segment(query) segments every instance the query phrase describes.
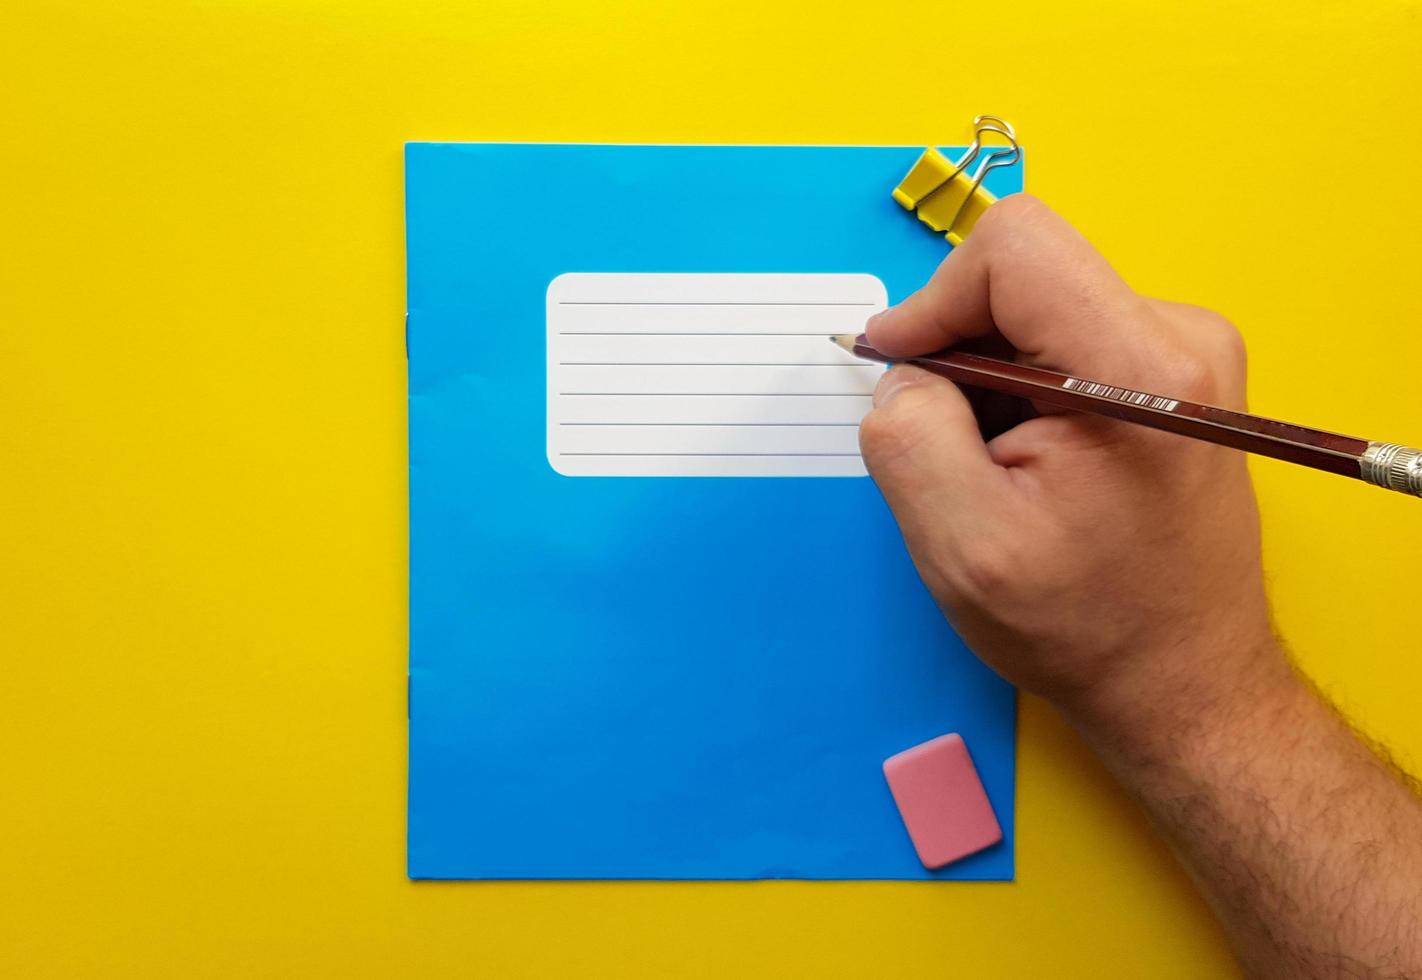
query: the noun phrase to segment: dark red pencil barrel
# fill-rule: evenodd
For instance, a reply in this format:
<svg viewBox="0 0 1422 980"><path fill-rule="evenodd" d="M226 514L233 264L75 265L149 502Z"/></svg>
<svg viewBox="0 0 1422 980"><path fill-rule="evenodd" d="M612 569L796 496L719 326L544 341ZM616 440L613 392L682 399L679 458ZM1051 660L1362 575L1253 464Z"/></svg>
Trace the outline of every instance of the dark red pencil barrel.
<svg viewBox="0 0 1422 980"><path fill-rule="evenodd" d="M1064 409L1114 418L1216 444L1358 479L1362 479L1360 460L1369 443L1365 440L1175 398L1073 377L1036 367L950 350L905 360L959 383L1032 400ZM855 340L854 354L884 363L892 360L873 348L862 335Z"/></svg>

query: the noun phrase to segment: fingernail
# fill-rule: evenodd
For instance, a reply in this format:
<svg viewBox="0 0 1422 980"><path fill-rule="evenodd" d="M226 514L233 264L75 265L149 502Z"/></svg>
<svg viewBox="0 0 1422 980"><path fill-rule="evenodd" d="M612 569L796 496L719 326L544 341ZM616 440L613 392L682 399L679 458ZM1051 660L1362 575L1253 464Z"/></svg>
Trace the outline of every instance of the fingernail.
<svg viewBox="0 0 1422 980"><path fill-rule="evenodd" d="M872 403L875 408L886 407L898 393L916 382L916 371L912 368L905 366L897 366L889 370L882 376L877 384L873 394Z"/></svg>

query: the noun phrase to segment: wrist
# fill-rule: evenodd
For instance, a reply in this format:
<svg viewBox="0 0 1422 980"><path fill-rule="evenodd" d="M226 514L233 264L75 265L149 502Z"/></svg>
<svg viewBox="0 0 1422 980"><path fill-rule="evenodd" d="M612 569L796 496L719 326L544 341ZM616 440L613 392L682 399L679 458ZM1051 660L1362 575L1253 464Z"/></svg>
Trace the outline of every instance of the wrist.
<svg viewBox="0 0 1422 980"><path fill-rule="evenodd" d="M1083 736L1109 756L1146 762L1168 762L1217 737L1240 737L1273 724L1307 689L1276 638L1266 630L1263 635L1181 645L1126 662L1059 707Z"/></svg>

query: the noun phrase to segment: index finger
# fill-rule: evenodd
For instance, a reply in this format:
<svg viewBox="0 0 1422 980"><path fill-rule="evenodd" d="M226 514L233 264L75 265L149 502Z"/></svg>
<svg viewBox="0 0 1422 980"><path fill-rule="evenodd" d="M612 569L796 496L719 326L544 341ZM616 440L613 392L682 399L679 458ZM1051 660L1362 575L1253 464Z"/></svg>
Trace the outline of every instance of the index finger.
<svg viewBox="0 0 1422 980"><path fill-rule="evenodd" d="M998 331L1033 363L1075 373L1106 372L1139 358L1151 321L1143 300L1126 285L1098 251L1067 222L1042 203L1026 195L1013 195L991 206L962 244L949 255L926 285L903 302L871 319L866 328L870 344L894 358L928 353Z"/></svg>

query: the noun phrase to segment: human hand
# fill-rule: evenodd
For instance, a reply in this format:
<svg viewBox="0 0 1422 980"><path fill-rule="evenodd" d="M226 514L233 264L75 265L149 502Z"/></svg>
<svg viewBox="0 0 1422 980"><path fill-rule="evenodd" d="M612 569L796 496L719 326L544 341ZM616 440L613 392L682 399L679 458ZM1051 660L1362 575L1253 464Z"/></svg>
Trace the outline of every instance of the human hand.
<svg viewBox="0 0 1422 980"><path fill-rule="evenodd" d="M1041 414L985 441L968 399L953 383L917 367L902 364L885 374L860 432L864 460L897 518L919 573L960 635L980 657L1011 681L1055 701L1071 714L1118 719L1160 709L1163 698L1183 711L1246 686L1252 679L1293 677L1272 634L1263 590L1257 510L1243 453L1109 419L1078 414ZM1031 197L1016 195L994 205L922 290L868 322L868 341L885 354L902 358L1000 334L1021 361L1075 376L1236 409L1245 407L1245 355L1239 334L1226 320L1204 309L1142 297L1131 290L1092 247L1059 216Z"/></svg>

